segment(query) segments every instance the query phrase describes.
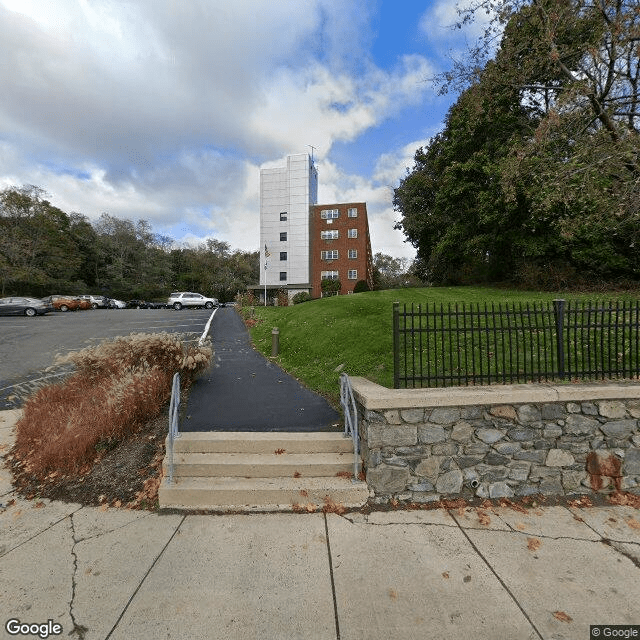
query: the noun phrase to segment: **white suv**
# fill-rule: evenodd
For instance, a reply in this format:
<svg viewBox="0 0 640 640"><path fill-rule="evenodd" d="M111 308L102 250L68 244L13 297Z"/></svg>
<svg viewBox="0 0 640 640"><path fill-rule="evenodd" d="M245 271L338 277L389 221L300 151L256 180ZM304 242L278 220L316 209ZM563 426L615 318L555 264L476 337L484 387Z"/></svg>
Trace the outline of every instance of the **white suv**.
<svg viewBox="0 0 640 640"><path fill-rule="evenodd" d="M208 298L198 293L188 292L176 292L170 294L168 301L168 305L173 307L174 309L179 310L183 307L204 307L210 309L219 305L218 300L214 298Z"/></svg>

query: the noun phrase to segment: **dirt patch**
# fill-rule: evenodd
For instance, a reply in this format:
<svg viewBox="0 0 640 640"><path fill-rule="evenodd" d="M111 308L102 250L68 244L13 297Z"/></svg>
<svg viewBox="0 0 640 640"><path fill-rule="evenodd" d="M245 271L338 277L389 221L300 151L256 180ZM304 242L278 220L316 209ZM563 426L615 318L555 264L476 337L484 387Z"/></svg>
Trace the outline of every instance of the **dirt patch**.
<svg viewBox="0 0 640 640"><path fill-rule="evenodd" d="M168 414L164 411L161 416L151 421L123 441L103 443L99 446L93 464L77 473L63 475L56 473L49 474L44 480L38 480L28 473L10 453L4 457L13 474L13 484L19 494L27 499L44 498L89 506L107 505L156 510L158 506L157 491L165 448L164 443L168 428Z"/></svg>

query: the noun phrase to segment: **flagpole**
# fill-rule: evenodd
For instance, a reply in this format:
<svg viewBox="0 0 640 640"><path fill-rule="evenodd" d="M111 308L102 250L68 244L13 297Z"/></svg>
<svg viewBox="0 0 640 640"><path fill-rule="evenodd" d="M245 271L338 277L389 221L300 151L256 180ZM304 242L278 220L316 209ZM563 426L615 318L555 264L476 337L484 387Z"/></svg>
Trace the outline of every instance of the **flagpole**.
<svg viewBox="0 0 640 640"><path fill-rule="evenodd" d="M266 308L267 304L267 259L270 255L267 248L267 244L265 242L265 261L264 266L265 270L264 289L264 305Z"/></svg>

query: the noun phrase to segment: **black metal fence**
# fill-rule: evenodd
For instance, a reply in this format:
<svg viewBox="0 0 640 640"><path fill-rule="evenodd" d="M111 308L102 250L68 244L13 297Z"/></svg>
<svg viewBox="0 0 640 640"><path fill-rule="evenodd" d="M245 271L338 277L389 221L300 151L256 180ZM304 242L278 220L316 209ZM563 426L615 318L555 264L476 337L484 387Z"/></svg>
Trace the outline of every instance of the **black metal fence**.
<svg viewBox="0 0 640 640"><path fill-rule="evenodd" d="M394 387L439 387L484 384L583 379L632 379L640 377L640 302L633 301L596 302L555 300L549 303L542 302L513 305L492 304L406 305L393 304L394 362Z"/></svg>

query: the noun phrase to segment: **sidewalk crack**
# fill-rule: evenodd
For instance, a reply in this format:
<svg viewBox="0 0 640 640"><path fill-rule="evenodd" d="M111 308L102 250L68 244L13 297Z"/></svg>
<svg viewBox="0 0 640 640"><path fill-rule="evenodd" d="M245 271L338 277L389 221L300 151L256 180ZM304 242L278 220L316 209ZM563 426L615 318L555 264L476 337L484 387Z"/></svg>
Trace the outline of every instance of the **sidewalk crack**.
<svg viewBox="0 0 640 640"><path fill-rule="evenodd" d="M88 630L88 628L77 623L74 612L74 606L76 594L77 582L76 580L78 568L78 559L76 551L76 546L80 541L76 536L73 512L70 516L70 522L73 544L71 551L71 553L73 560L73 565L71 599L69 605L69 613L73 626L68 635L76 635L80 640L84 640L85 635Z"/></svg>

